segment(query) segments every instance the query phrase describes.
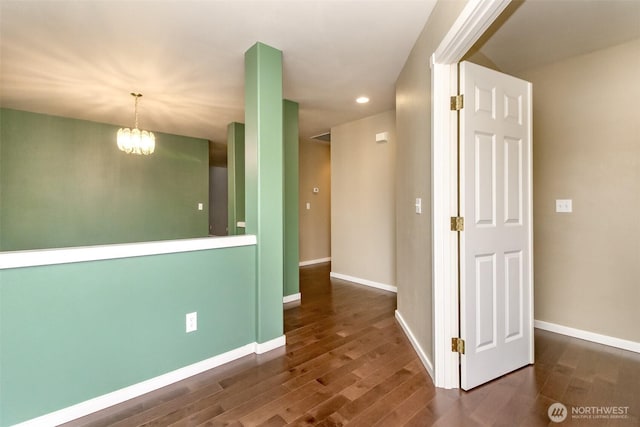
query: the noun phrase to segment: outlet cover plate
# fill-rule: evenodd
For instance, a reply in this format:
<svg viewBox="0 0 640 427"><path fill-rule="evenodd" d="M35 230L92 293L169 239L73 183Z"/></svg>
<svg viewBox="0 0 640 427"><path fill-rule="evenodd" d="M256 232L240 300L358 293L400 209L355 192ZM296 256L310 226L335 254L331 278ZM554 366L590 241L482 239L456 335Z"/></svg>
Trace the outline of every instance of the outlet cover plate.
<svg viewBox="0 0 640 427"><path fill-rule="evenodd" d="M572 200L570 199L557 199L556 202L556 212L561 213L571 213L572 211Z"/></svg>
<svg viewBox="0 0 640 427"><path fill-rule="evenodd" d="M187 313L186 316L186 331L187 333L192 332L197 330L197 312L193 312L191 313Z"/></svg>

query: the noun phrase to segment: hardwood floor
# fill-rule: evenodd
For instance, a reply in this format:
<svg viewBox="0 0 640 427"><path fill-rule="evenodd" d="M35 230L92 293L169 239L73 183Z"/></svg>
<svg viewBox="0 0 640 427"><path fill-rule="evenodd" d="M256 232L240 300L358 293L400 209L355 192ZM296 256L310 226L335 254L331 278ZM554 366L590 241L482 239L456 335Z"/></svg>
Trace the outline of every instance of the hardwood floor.
<svg viewBox="0 0 640 427"><path fill-rule="evenodd" d="M295 425L340 426L551 426L556 425L615 426L640 426L640 355L543 331L536 330L536 364L519 370L469 392L433 388L432 382L394 318L395 294L329 278L329 268L327 264L301 268L302 303L287 308L285 312L286 347L261 355L249 356L132 400L67 424L73 426L274 426ZM580 419L568 417L561 425L551 422L546 412L553 402L561 402L568 407L628 407L627 419Z"/></svg>

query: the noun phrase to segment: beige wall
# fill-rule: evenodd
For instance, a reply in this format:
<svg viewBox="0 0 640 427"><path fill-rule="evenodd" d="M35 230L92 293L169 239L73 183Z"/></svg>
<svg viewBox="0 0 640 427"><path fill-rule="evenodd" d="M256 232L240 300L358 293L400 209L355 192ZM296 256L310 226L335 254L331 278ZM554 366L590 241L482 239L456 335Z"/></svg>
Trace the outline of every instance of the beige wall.
<svg viewBox="0 0 640 427"><path fill-rule="evenodd" d="M430 57L465 5L467 1L439 0L409 56L396 82L396 120L398 144L397 151L396 196L396 250L397 264L398 310L414 334L421 348L433 362L432 264L431 204L431 152L430 141L431 135L430 108L431 92ZM422 197L422 215L415 214L415 200Z"/></svg>
<svg viewBox="0 0 640 427"><path fill-rule="evenodd" d="M520 73L520 77L533 82L534 164L534 215L535 319L634 341L640 342L640 167L640 85L638 81L640 66L640 40L576 57L544 67ZM565 214L555 213L555 199L573 199L573 213Z"/></svg>
<svg viewBox="0 0 640 427"><path fill-rule="evenodd" d="M331 128L331 169L332 175L331 238L332 272L394 286L395 282L395 157L396 148L395 127L395 111L390 111ZM376 143L376 133L389 132L389 141L385 143Z"/></svg>
<svg viewBox="0 0 640 427"><path fill-rule="evenodd" d="M331 229L330 219L331 189L330 144L309 140L301 140L299 147L299 255L300 261L309 261L331 257L330 237ZM313 187L319 188L319 193L313 194ZM311 205L311 210L305 209L308 201Z"/></svg>

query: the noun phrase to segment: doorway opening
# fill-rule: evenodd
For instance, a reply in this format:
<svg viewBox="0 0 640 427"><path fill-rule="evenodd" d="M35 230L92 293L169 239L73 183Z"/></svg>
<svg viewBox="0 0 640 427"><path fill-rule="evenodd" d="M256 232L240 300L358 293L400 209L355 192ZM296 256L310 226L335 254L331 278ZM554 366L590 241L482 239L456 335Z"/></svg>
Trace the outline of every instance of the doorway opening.
<svg viewBox="0 0 640 427"><path fill-rule="evenodd" d="M214 236L224 236L228 235L228 178L227 153L227 145L225 144L209 141L209 235Z"/></svg>
<svg viewBox="0 0 640 427"><path fill-rule="evenodd" d="M451 212L457 212L457 162L458 154L456 145L450 142L457 140L458 118L450 112L450 97L458 92L458 63L507 6L511 0L482 0L474 3L468 3L431 58L432 94L432 197L433 219L432 223L433 257L433 268L434 362L434 380L436 387L451 388L460 388L459 355L451 351L451 338L459 336L459 293L457 287L450 284L459 282L458 265L458 236L450 231Z"/></svg>

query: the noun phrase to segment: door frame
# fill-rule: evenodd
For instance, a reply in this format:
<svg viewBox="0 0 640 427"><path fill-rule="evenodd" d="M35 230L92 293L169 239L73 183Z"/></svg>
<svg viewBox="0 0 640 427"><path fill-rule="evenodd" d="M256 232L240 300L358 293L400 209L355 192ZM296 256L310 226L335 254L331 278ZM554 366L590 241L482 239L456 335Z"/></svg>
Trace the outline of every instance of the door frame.
<svg viewBox="0 0 640 427"><path fill-rule="evenodd" d="M458 94L458 63L474 44L509 4L512 0L469 0L452 26L430 58L431 74L431 125L432 217L432 266L433 302L434 386L445 388L460 388L459 366L460 358L458 354L451 351L451 337L459 337L458 246L458 235L450 230L450 218L457 215L458 206L457 157L458 121L456 112L450 111L450 96Z"/></svg>

